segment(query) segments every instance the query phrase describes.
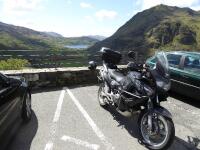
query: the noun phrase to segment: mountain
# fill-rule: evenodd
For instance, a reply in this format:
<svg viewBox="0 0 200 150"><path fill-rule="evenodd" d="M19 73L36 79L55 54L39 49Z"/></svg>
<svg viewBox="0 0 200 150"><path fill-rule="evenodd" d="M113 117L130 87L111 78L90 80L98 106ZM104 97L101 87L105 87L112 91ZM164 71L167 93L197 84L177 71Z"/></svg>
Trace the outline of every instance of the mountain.
<svg viewBox="0 0 200 150"><path fill-rule="evenodd" d="M73 37L65 38L65 40L69 43L65 45L89 45L89 46L93 45L97 42L99 42L99 40L97 39L95 39L91 37L85 36L81 36L83 37Z"/></svg>
<svg viewBox="0 0 200 150"><path fill-rule="evenodd" d="M138 13L134 16L114 33L112 36L102 41L98 42L87 50L92 54L94 54L102 47L109 47L115 50L121 51L126 53L127 51L132 50L139 52L143 57L151 55L158 49L168 50L188 50L190 51L195 50L200 51L200 11L195 11L189 8L184 8L174 7L163 5L156 6Z"/></svg>
<svg viewBox="0 0 200 150"><path fill-rule="evenodd" d="M6 49L15 50L55 50L68 49L64 47L67 45L81 45L79 44L86 45L90 45L90 46L99 41L98 40L92 38L86 37L84 37L66 38L56 33L48 32L44 32L34 31L34 30L23 27L16 26L0 22L0 49L3 50L8 50Z"/></svg>
<svg viewBox="0 0 200 150"><path fill-rule="evenodd" d="M54 37L64 37L62 35L54 32L45 32L46 34Z"/></svg>
<svg viewBox="0 0 200 150"><path fill-rule="evenodd" d="M95 35L89 35L88 37L101 41L105 39L107 38L105 36Z"/></svg>

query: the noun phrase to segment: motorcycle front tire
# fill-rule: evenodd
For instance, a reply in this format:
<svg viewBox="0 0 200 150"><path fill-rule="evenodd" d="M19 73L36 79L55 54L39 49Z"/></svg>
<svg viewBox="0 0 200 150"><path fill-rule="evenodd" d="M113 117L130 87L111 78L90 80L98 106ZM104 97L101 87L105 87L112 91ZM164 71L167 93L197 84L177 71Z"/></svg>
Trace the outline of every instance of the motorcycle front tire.
<svg viewBox="0 0 200 150"><path fill-rule="evenodd" d="M157 145L157 146L146 141L144 137L141 129L143 117L145 117L145 114L146 116L148 112L146 111L142 111L140 115L138 121L139 133L141 138L141 142L149 149L154 150L165 150L169 148L172 144L174 140L175 135L175 131L174 124L171 118L170 118L160 115L164 120L166 123L168 130L167 128L168 134L166 140L162 145Z"/></svg>

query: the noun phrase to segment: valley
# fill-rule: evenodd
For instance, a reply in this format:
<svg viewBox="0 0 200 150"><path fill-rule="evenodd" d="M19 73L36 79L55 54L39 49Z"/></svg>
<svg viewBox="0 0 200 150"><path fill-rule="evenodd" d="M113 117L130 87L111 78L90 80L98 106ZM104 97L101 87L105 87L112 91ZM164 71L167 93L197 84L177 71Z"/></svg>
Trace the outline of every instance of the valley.
<svg viewBox="0 0 200 150"><path fill-rule="evenodd" d="M182 8L164 5L158 5L156 6L138 13L135 15L123 25L111 36L107 38L100 36L65 37L57 33L51 32L42 32L22 27L12 25L0 22L0 60L5 60L10 58L25 59L31 63L28 67L38 68L53 67L72 67L87 66L87 62L90 60L94 60L100 63L100 55L98 52L101 47L108 47L114 50L120 51L123 55L124 59L120 64L127 64L128 60L127 53L131 50L136 52L141 59L142 62L159 50L170 51L176 50L177 51L183 50L190 51L200 51L200 12L187 8Z"/></svg>

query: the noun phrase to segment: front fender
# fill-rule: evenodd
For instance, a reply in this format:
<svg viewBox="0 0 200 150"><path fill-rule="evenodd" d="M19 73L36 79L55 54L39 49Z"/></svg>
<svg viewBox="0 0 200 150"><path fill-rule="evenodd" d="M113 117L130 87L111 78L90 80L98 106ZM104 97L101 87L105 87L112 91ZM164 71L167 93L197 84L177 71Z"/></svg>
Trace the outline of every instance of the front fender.
<svg viewBox="0 0 200 150"><path fill-rule="evenodd" d="M161 106L156 106L153 111L155 113L159 114L168 118L172 119L172 114L165 108Z"/></svg>

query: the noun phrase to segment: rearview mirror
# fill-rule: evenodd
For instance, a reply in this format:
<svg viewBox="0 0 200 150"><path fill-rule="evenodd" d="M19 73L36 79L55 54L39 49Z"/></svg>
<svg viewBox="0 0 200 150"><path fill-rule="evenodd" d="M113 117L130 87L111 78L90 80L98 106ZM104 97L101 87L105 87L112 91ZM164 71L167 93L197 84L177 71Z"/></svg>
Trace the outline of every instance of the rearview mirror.
<svg viewBox="0 0 200 150"><path fill-rule="evenodd" d="M89 63L89 67L87 67L91 70L95 70L97 66L97 63L94 61L90 61Z"/></svg>
<svg viewBox="0 0 200 150"><path fill-rule="evenodd" d="M135 60L137 56L136 57L136 52L132 51L129 51L128 53L128 57L134 59Z"/></svg>

